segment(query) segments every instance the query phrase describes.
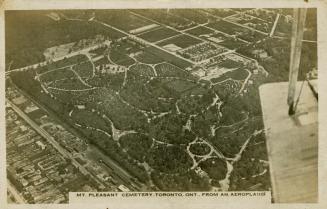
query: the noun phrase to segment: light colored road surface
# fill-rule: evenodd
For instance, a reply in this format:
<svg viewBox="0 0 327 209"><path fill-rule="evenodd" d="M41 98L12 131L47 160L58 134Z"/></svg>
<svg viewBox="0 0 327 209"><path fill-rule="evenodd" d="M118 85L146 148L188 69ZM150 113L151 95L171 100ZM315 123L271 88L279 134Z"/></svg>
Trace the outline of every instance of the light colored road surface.
<svg viewBox="0 0 327 209"><path fill-rule="evenodd" d="M7 181L7 188L8 190L13 196L18 203L23 204L27 202L19 193L9 181Z"/></svg>
<svg viewBox="0 0 327 209"><path fill-rule="evenodd" d="M317 101L314 97L307 84L304 85L296 114L291 117L288 114L287 96L288 88L288 82L278 83L265 84L260 87L260 95L266 132L267 146L271 177L274 201L277 203L316 203L318 199L318 106ZM302 82L298 82L296 95L298 95Z"/></svg>
<svg viewBox="0 0 327 209"><path fill-rule="evenodd" d="M276 17L275 21L270 34L268 35L271 37L272 37L276 28L280 15L279 12Z"/></svg>
<svg viewBox="0 0 327 209"><path fill-rule="evenodd" d="M104 45L108 45L110 44L109 41L104 41L106 42L89 47L83 49L78 51L73 52L61 57L54 58L52 61L55 62L61 60L65 58L69 58L75 56L79 54L84 54L88 52L89 51L94 50L103 46ZM15 69L7 71L6 70L6 74L9 74L10 72L19 71L23 71L29 69L35 69L40 66L44 66L48 64L47 63L46 61L43 62L27 66L20 68Z"/></svg>
<svg viewBox="0 0 327 209"><path fill-rule="evenodd" d="M156 45L143 39L138 37L134 35L132 35L124 31L110 25L103 22L97 20L93 20L93 21L103 25L107 27L111 28L120 32L137 41L145 44L156 48L166 52L177 57L186 61L190 63L195 64L195 63L183 57L176 54L172 53L171 52ZM153 22L156 22L152 20L150 20ZM131 12L131 13L135 14L132 12Z"/></svg>

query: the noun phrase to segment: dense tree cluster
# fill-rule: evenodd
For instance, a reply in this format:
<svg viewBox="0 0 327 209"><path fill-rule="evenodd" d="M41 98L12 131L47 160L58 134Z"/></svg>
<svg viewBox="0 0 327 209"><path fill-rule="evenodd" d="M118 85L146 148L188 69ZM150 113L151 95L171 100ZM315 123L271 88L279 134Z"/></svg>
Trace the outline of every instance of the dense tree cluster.
<svg viewBox="0 0 327 209"><path fill-rule="evenodd" d="M124 150L125 149L127 152L127 153L140 162L144 162L145 158L149 151L153 143L153 140L147 136L143 134L129 134L122 136L119 140L119 141Z"/></svg>
<svg viewBox="0 0 327 209"><path fill-rule="evenodd" d="M188 170L188 168L192 165L192 161L190 157L186 152L185 148L182 147L184 146L157 146L151 150L148 156L147 162L148 162L150 166L161 172L170 174L177 173L183 173Z"/></svg>
<svg viewBox="0 0 327 209"><path fill-rule="evenodd" d="M211 149L207 144L203 143L195 143L191 145L190 148L190 152L196 155L205 155L209 153Z"/></svg>
<svg viewBox="0 0 327 209"><path fill-rule="evenodd" d="M224 179L227 171L227 167L226 162L225 162L218 158L211 158L201 162L200 165L201 169L206 172L209 176L211 178L214 180L218 181Z"/></svg>
<svg viewBox="0 0 327 209"><path fill-rule="evenodd" d="M155 185L162 191L208 191L209 188L210 190L210 186L209 179L206 177L200 177L200 176L196 174L194 170L189 171L185 173L175 174L170 174L160 173L156 171L151 173L151 177Z"/></svg>

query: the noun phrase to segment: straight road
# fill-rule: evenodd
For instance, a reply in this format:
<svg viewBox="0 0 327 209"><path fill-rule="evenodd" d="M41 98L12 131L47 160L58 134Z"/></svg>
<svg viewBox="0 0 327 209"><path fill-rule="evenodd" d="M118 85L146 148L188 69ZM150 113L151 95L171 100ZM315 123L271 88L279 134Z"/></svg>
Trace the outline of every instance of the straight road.
<svg viewBox="0 0 327 209"><path fill-rule="evenodd" d="M51 60L54 62L61 60L65 58L69 58L80 54L86 54L88 51L93 50L94 50L101 47L105 45L109 45L111 43L108 41L104 41L106 42L102 43L89 47L82 49L78 51L73 52L61 57L58 57ZM6 70L6 74L8 74L11 72L19 71L23 71L29 69L36 69L37 67L44 66L48 64L47 61L43 61L45 62L42 62L27 66L20 68L15 69L7 71Z"/></svg>
<svg viewBox="0 0 327 209"><path fill-rule="evenodd" d="M80 171L82 174L87 175L91 177L100 185L105 188L106 186L100 181L91 173L75 160L71 154L59 145L59 144L51 135L41 128L32 120L21 110L14 104L8 99L6 97L6 101L21 118L22 118L35 130L53 146L63 157L71 159L73 165L77 167Z"/></svg>
<svg viewBox="0 0 327 209"><path fill-rule="evenodd" d="M276 17L275 21L270 34L268 35L271 37L272 37L276 28L280 15L279 12Z"/></svg>
<svg viewBox="0 0 327 209"><path fill-rule="evenodd" d="M8 190L13 196L18 203L21 204L27 203L27 202L19 193L16 189L11 183L8 179L7 184L7 188Z"/></svg>
<svg viewBox="0 0 327 209"><path fill-rule="evenodd" d="M129 12L132 13L132 14L139 17L153 22L157 24L162 25L165 27L175 31L176 32L180 33L184 35L186 35L201 41L203 42L207 42L209 41L205 39L188 33L186 33L182 30L178 30L172 27L161 23L151 19L144 16L131 11ZM231 50L225 47L221 46L221 47L226 49L228 51L226 52L221 54L217 54L216 56L224 54L228 54L233 52L233 50ZM197 25L197 27L202 26L208 28L208 27L203 24L200 24L196 23ZM201 63L203 63L212 58L212 57L209 58L201 61ZM192 62L192 64L196 64L196 63L184 58L186 60L190 62ZM180 57L179 55L173 54L174 55ZM163 40L161 40L157 42L161 42ZM159 47L160 49L165 50L163 49ZM168 39L172 37L167 38ZM154 45L154 46L158 47L155 45ZM211 29L210 27L209 29ZM199 64L198 62L197 64Z"/></svg>
<svg viewBox="0 0 327 209"><path fill-rule="evenodd" d="M166 52L172 55L184 60L193 64L195 64L194 62L190 60L178 55L160 47L154 44L136 36L128 33L115 27L103 22L97 20L93 20L93 21L103 25L110 28L118 31L139 42L156 48ZM150 20L153 22L155 22L156 21ZM130 13L134 14L133 12ZM137 15L139 14L134 13ZM162 25L161 23L160 25Z"/></svg>
<svg viewBox="0 0 327 209"><path fill-rule="evenodd" d="M128 182L132 185L132 179L136 178L133 176L127 171L119 165L113 160L108 156L104 154L103 153L100 149L95 146L90 146L89 144L89 150L93 152L92 156L98 156L98 158L87 158L90 160L94 162L99 163L98 160L101 159L110 165L118 176L126 181L129 180ZM19 88L15 86L19 92L29 99L40 108L44 110L49 116L53 117L56 121L60 121L60 118L57 116L52 112L48 110L42 105L36 101L24 92L19 89ZM85 136L81 136L75 129L71 128L68 124L62 123L61 125L67 130L77 137L83 138ZM139 184L141 184L143 188L145 186L136 179L135 181ZM128 187L130 186L128 185L124 185Z"/></svg>

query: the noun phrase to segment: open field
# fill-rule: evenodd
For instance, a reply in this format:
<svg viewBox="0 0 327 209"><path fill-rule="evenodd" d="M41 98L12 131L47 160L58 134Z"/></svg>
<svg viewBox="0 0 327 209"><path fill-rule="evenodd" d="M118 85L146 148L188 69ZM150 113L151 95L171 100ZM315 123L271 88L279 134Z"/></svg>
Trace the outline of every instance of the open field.
<svg viewBox="0 0 327 209"><path fill-rule="evenodd" d="M188 9L173 9L169 11L174 15L179 16L177 17L182 17L188 20L196 22L201 24L206 23L212 19L213 18L209 16L196 10Z"/></svg>
<svg viewBox="0 0 327 209"><path fill-rule="evenodd" d="M221 18L227 17L232 15L236 14L236 10L230 9L204 9L204 12L207 13L211 14L212 15L217 16Z"/></svg>
<svg viewBox="0 0 327 209"><path fill-rule="evenodd" d="M82 77L87 78L91 77L93 74L93 66L91 62L89 60L88 62L84 62L80 64L75 65L72 69Z"/></svg>
<svg viewBox="0 0 327 209"><path fill-rule="evenodd" d="M172 55L164 51L151 46L144 48L145 52L146 52L154 55L167 61L168 62L181 68L184 69L192 65L191 64L191 63L182 59Z"/></svg>
<svg viewBox="0 0 327 209"><path fill-rule="evenodd" d="M234 80L243 80L247 78L248 74L248 72L242 69L237 69L239 70L228 71L230 72L225 73L222 75L218 77L214 78L211 79L212 82L215 83L219 82L224 81L230 78Z"/></svg>
<svg viewBox="0 0 327 209"><path fill-rule="evenodd" d="M184 30L191 27L195 26L195 24L191 21L184 18L180 17L170 14L169 10L167 9L157 9L149 10L143 9L139 9L137 10L131 10L134 12L147 18L154 20L158 22L172 27L179 30Z"/></svg>
<svg viewBox="0 0 327 209"><path fill-rule="evenodd" d="M232 24L232 23L227 22L223 20L221 20L219 21L210 23L205 26L207 26L209 27L225 33L226 33L230 35L234 35L238 32L245 32L249 30L240 26Z"/></svg>
<svg viewBox="0 0 327 209"><path fill-rule="evenodd" d="M183 49L188 47L202 42L203 41L194 38L190 36L184 35L179 35L181 36L174 37L163 41L158 43L159 46L165 47L166 45L173 44Z"/></svg>
<svg viewBox="0 0 327 209"><path fill-rule="evenodd" d="M188 30L184 31L186 32L193 35L198 36L204 35L207 34L213 33L214 31L205 27L199 26L198 27Z"/></svg>
<svg viewBox="0 0 327 209"><path fill-rule="evenodd" d="M134 29L140 28L144 26L152 24L151 22L138 17L132 14L127 10L97 10L95 15L97 19L106 23L108 23L115 27L124 31L128 32Z"/></svg>

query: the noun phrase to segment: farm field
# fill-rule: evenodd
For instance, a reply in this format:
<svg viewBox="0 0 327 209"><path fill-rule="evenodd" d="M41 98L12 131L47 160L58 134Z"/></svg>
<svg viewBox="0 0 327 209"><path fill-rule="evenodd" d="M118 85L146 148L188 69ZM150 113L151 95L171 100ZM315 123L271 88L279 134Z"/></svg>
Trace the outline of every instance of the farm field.
<svg viewBox="0 0 327 209"><path fill-rule="evenodd" d="M214 31L208 28L202 26L198 26L198 27L188 30L184 31L186 32L193 35L198 36L209 34L213 33Z"/></svg>
<svg viewBox="0 0 327 209"><path fill-rule="evenodd" d="M219 21L213 22L206 25L207 26L209 27L230 35L234 35L238 32L245 32L249 30L247 29L243 28L240 26L235 25L231 23L227 22L223 20L221 20Z"/></svg>
<svg viewBox="0 0 327 209"><path fill-rule="evenodd" d="M132 10L132 12L134 12L147 18L151 19L160 23L163 24L167 25L179 30L184 30L192 27L196 25L191 21L181 17L179 17L175 15L170 14L170 10L166 9L155 9L151 10L139 9L137 10Z"/></svg>
<svg viewBox="0 0 327 209"><path fill-rule="evenodd" d="M181 36L174 37L163 41L158 43L158 45L163 47L170 44L173 44L183 49L188 47L202 42L203 41L194 38L190 36L184 35L179 35Z"/></svg>
<svg viewBox="0 0 327 209"><path fill-rule="evenodd" d="M106 23L110 23L113 26L127 32L132 30L135 29L139 28L152 24L151 22L138 17L132 14L127 10L97 10L95 15L97 19Z"/></svg>
<svg viewBox="0 0 327 209"><path fill-rule="evenodd" d="M273 22L269 22L264 20L260 18L255 17L248 15L236 15L229 18L227 18L225 19L236 23L241 24L254 29L261 31L266 33L270 31L272 27Z"/></svg>
<svg viewBox="0 0 327 209"><path fill-rule="evenodd" d="M172 36L174 36L178 34L176 31L169 29L165 27L160 27L162 28L155 29L151 31L140 34L139 37L150 42L155 42L168 38Z"/></svg>
<svg viewBox="0 0 327 209"><path fill-rule="evenodd" d="M178 16L178 17L182 17L188 20L196 22L201 24L206 23L212 19L212 18L204 13L201 12L197 10L187 9L174 9L170 10L172 14Z"/></svg>
<svg viewBox="0 0 327 209"><path fill-rule="evenodd" d="M206 13L210 13L209 14L223 18L236 14L237 14L237 10L229 9L204 9L205 14Z"/></svg>

